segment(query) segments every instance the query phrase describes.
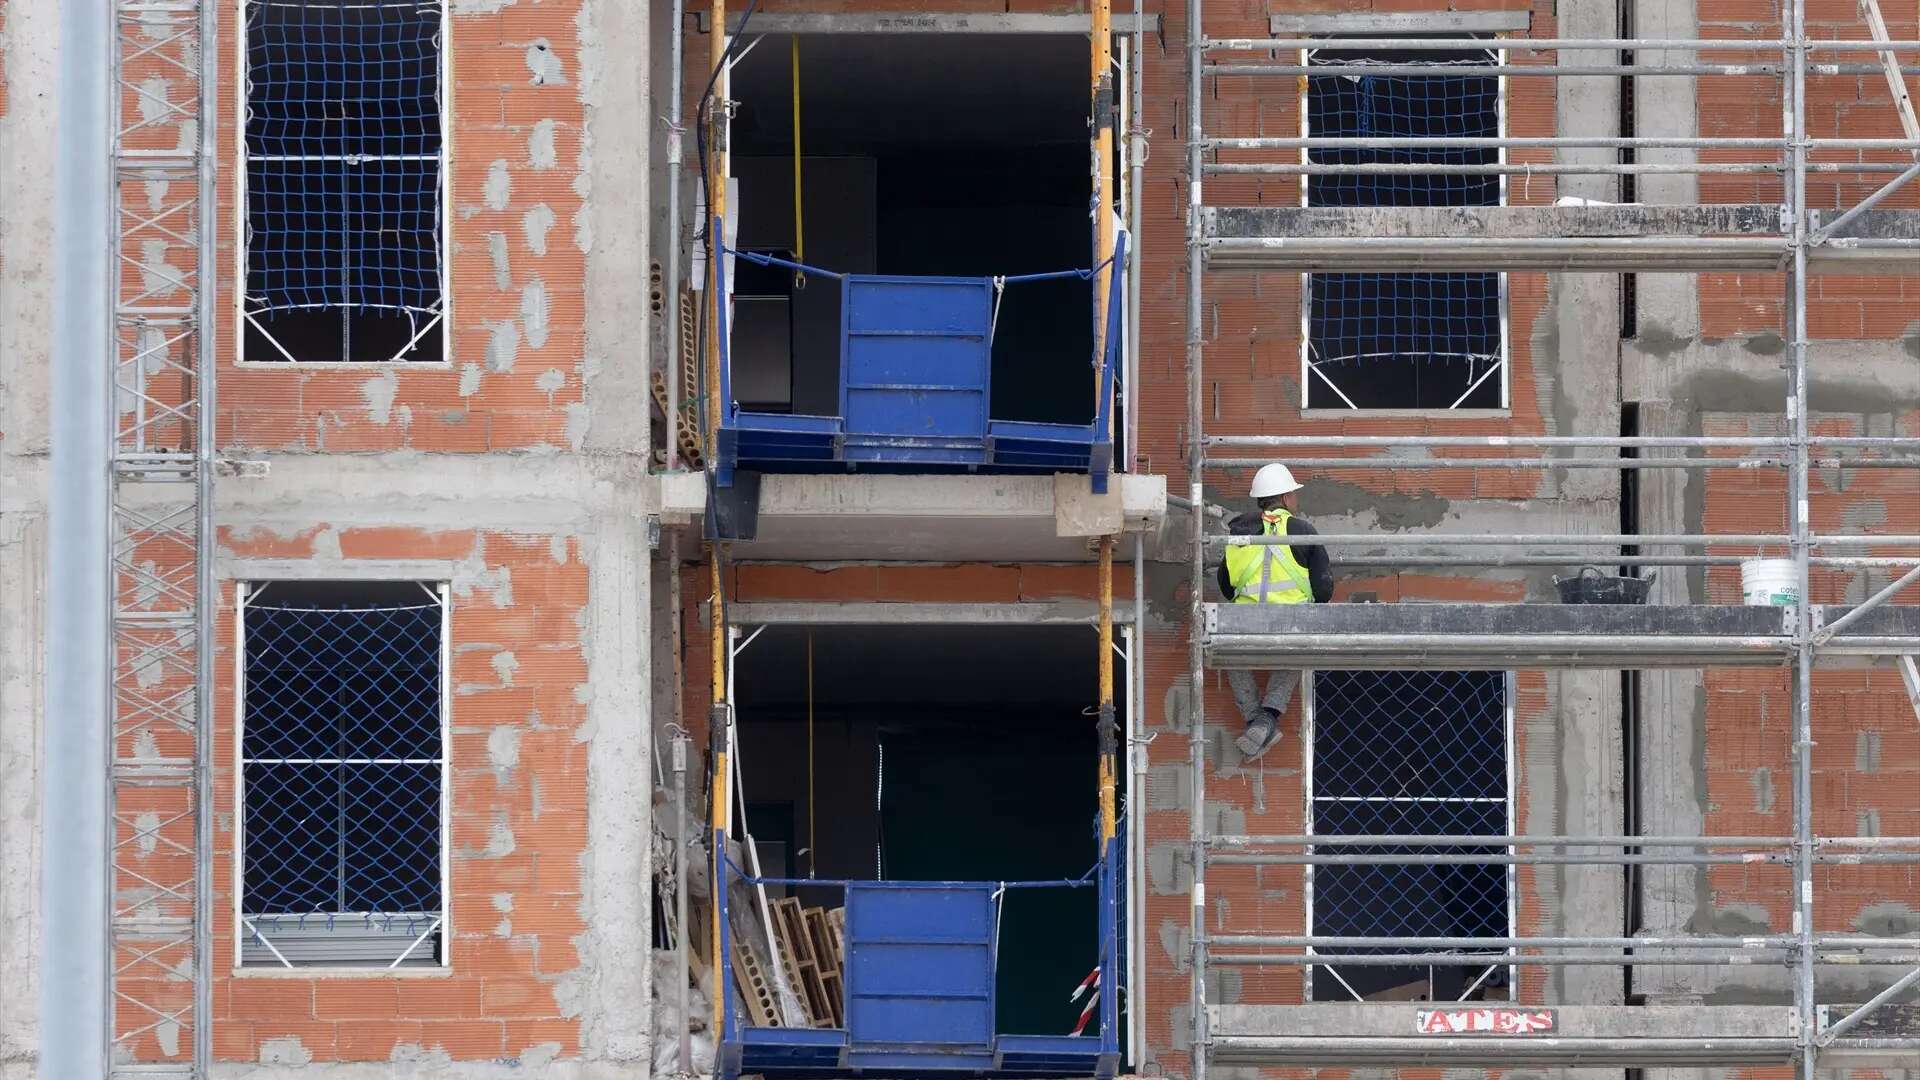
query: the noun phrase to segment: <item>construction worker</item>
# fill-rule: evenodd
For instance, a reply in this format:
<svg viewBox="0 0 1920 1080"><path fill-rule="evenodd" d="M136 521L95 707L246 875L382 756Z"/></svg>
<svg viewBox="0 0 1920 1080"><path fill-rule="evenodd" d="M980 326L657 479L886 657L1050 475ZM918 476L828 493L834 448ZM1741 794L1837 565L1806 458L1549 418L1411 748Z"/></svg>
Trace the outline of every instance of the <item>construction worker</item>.
<svg viewBox="0 0 1920 1080"><path fill-rule="evenodd" d="M1333 585L1329 559L1323 546L1291 543L1280 545L1227 546L1216 578L1223 595L1235 603L1325 603L1331 599ZM1230 669L1227 680L1245 721L1245 729L1236 742L1244 758L1257 759L1280 740L1279 721L1302 678L1299 670L1269 671L1264 694L1258 689L1254 672ZM1302 488L1285 465L1274 463L1264 466L1256 473L1249 492L1259 506L1259 516L1243 515L1231 522L1232 534L1301 537L1317 534L1312 525L1294 515L1295 493Z"/></svg>

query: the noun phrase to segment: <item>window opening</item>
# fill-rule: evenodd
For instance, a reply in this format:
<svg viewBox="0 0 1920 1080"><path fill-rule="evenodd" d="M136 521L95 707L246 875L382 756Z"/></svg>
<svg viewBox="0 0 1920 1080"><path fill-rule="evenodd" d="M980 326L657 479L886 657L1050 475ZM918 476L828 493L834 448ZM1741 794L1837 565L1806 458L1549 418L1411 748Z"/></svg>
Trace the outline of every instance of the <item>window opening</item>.
<svg viewBox="0 0 1920 1080"><path fill-rule="evenodd" d="M1500 836L1512 833L1509 680L1505 672L1397 671L1326 671L1313 675L1308 795L1312 836ZM1499 938L1512 936L1513 884L1510 866L1492 864L1310 866L1308 880L1310 931L1318 937ZM1357 966L1331 962L1309 968L1308 994L1316 1000L1490 1000L1510 997L1511 968L1493 962L1484 967ZM1506 955L1504 947L1435 949L1412 946L1316 948L1324 956L1442 952ZM1323 854L1431 856L1433 848L1380 845L1322 847ZM1448 855L1505 855L1507 847L1446 848Z"/></svg>
<svg viewBox="0 0 1920 1080"><path fill-rule="evenodd" d="M1369 273L1304 274L1303 373L1306 409L1498 409L1507 407L1506 275L1499 273ZM1461 67L1461 76L1413 76L1340 73L1306 78L1303 123L1306 137L1397 140L1377 147L1306 149L1308 163L1331 165L1494 165L1504 160L1501 149L1406 145L1408 140L1500 137L1504 128L1504 79L1469 71L1498 61L1497 50L1404 51L1321 49L1308 52L1309 66L1417 63ZM1302 197L1312 207L1501 206L1504 183L1499 175L1397 172L1306 175Z"/></svg>
<svg viewBox="0 0 1920 1080"><path fill-rule="evenodd" d="M446 730L445 679L447 600L444 587L411 582L274 582L242 588L239 601L242 667L240 693L238 803L241 808L238 961L242 967L346 966L411 967L445 963Z"/></svg>
<svg viewBox="0 0 1920 1080"><path fill-rule="evenodd" d="M442 0L249 0L243 3L245 76L243 125L244 238L243 357L258 362L443 361L445 301L443 82L445 15Z"/></svg>

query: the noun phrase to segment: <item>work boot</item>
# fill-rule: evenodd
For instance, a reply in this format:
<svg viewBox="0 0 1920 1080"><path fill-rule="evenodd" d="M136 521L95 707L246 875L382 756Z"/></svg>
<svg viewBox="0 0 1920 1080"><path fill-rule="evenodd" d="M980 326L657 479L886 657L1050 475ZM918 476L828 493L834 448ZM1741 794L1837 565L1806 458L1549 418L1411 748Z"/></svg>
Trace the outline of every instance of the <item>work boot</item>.
<svg viewBox="0 0 1920 1080"><path fill-rule="evenodd" d="M1235 742L1244 759L1250 761L1258 758L1280 740L1279 715L1271 709L1262 707L1248 722L1245 729Z"/></svg>

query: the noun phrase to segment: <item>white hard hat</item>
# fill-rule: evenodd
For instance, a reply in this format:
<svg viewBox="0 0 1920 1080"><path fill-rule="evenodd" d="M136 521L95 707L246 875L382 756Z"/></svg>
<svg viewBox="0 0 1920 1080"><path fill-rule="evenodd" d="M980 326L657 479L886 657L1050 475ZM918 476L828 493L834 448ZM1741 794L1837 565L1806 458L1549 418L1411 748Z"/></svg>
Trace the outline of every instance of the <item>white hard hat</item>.
<svg viewBox="0 0 1920 1080"><path fill-rule="evenodd" d="M1260 468L1253 479L1249 495L1257 499L1281 495L1300 490L1303 486L1296 481L1288 468L1281 463L1270 463Z"/></svg>

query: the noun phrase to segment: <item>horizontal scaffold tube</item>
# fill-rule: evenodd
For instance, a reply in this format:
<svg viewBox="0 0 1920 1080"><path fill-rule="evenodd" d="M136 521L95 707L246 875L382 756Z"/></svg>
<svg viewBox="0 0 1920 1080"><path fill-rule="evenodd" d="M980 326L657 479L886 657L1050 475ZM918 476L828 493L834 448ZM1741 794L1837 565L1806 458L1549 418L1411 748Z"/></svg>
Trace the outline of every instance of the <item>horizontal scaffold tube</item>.
<svg viewBox="0 0 1920 1080"><path fill-rule="evenodd" d="M1780 534L1515 534L1511 535L1427 533L1417 534L1350 534L1328 533L1314 536L1314 545L1370 545L1408 546L1420 544L1444 544L1464 546L1501 546L1528 545L1581 547L1631 545L1673 545L1700 546L1727 544L1785 546L1789 540ZM1834 535L1809 537L1812 546L1843 546L1920 545L1920 535ZM1273 546L1289 544L1288 537L1256 535L1236 536L1207 536L1209 546Z"/></svg>
<svg viewBox="0 0 1920 1080"><path fill-rule="evenodd" d="M1210 862L1233 865L1390 866L1445 865L1483 866L1488 865L1701 865L1786 864L1791 860L1787 853L1749 853L1730 854L1511 854L1336 854L1224 853L1213 855Z"/></svg>
<svg viewBox="0 0 1920 1080"><path fill-rule="evenodd" d="M1498 953L1312 954L1252 954L1238 953L1212 954L1211 962L1233 966L1303 966L1382 967L1426 966L1446 967L1529 966L1672 966L1687 965L1787 963L1794 955L1785 949L1772 949L1743 952L1714 952L1562 956Z"/></svg>
<svg viewBox="0 0 1920 1080"><path fill-rule="evenodd" d="M1716 837L1598 835L1594 836L1454 835L1406 836L1384 835L1296 835L1218 835L1210 843L1217 848L1290 847L1309 845L1328 847L1390 845L1416 847L1493 846L1540 847L1591 846L1626 847L1784 847L1794 841L1786 836Z"/></svg>
<svg viewBox="0 0 1920 1080"><path fill-rule="evenodd" d="M1789 43L1783 40L1751 39L1642 39L1507 38L1492 42L1483 38L1417 38L1376 36L1347 38L1308 37L1274 38L1208 39L1199 45L1206 51L1260 52L1329 49L1432 51L1488 50L1492 45L1512 52L1577 50L1633 50L1637 52L1698 52L1703 51L1784 52ZM1920 41L1878 41L1855 39L1851 40L1811 40L1806 43L1810 51L1871 52L1877 53L1920 50Z"/></svg>
<svg viewBox="0 0 1920 1080"><path fill-rule="evenodd" d="M1406 567L1431 566L1517 567L1525 566L1564 567L1576 557L1567 554L1487 555L1452 555L1415 554L1411 555L1346 555L1340 561L1343 567L1376 566ZM1728 555L1622 555L1610 553L1600 556L1582 556L1606 565L1663 567L1670 566L1736 566L1748 561L1752 556ZM1813 557L1809 560L1812 565L1861 568L1870 567L1904 568L1920 562L1920 554L1912 557Z"/></svg>
<svg viewBox="0 0 1920 1080"><path fill-rule="evenodd" d="M1494 64L1306 64L1228 63L1217 62L1206 65L1205 74L1217 76L1301 76L1324 77L1342 76L1451 77L1540 76L1552 77L1625 76L1727 77L1785 76L1785 65L1772 63L1750 64L1626 65ZM1877 65L1857 64L1808 64L1808 73L1815 76L1837 76L1881 74L1885 69ZM1920 67L1900 67L1901 74L1920 74Z"/></svg>
<svg viewBox="0 0 1920 1080"><path fill-rule="evenodd" d="M1213 934L1207 938L1209 946L1309 948L1414 948L1459 949L1558 948L1578 949L1689 948L1739 949L1784 948L1796 945L1799 939L1787 934L1745 937L1464 937Z"/></svg>
<svg viewBox="0 0 1920 1080"><path fill-rule="evenodd" d="M1209 163L1202 168L1209 174L1238 175L1272 174L1277 175L1665 175L1787 173L1787 166L1778 162L1624 164L1610 163L1558 164L1515 161L1485 164L1400 163L1380 162L1347 164L1333 163ZM1809 173L1899 174L1911 166L1905 162L1878 163L1811 163L1806 167ZM1697 244L1713 238L1699 238Z"/></svg>
<svg viewBox="0 0 1920 1080"><path fill-rule="evenodd" d="M1522 148L1564 149L1577 148L1719 149L1785 149L1788 144L1781 138L1619 138L1571 136L1563 137L1213 137L1204 141L1210 149L1433 149ZM1808 144L1815 149L1857 149L1902 150L1920 148L1920 141L1892 138L1876 139L1811 139Z"/></svg>
<svg viewBox="0 0 1920 1080"><path fill-rule="evenodd" d="M1319 458L1287 459L1288 466L1325 469L1360 468L1571 468L1640 469L1672 468L1677 469L1754 469L1785 468L1789 462L1779 458L1603 458L1585 457L1563 458L1407 458L1403 457ZM1257 467L1270 459L1210 458L1206 462L1209 467Z"/></svg>
<svg viewBox="0 0 1920 1080"><path fill-rule="evenodd" d="M1627 436L1623 437L1520 435L1447 436L1346 435L1210 435L1203 440L1210 446L1263 447L1321 446L1330 447L1578 447L1583 448L1648 447L1760 448L1783 448L1791 445L1791 440L1779 437ZM1891 440L1920 446L1918 438Z"/></svg>

